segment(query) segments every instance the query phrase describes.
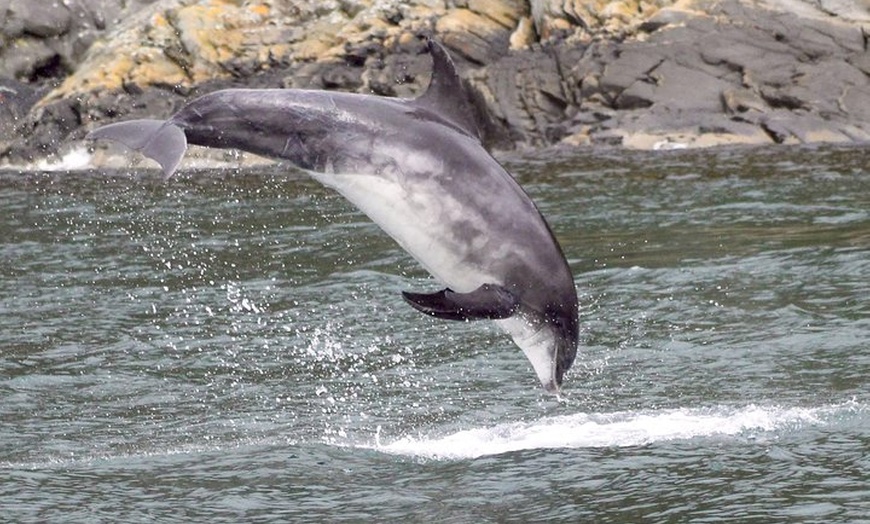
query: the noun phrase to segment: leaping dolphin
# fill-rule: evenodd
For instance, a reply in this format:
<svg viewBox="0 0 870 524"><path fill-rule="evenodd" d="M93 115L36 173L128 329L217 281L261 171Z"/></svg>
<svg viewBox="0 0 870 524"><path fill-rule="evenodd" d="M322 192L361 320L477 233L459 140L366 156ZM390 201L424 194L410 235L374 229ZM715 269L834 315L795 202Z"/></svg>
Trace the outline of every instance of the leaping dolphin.
<svg viewBox="0 0 870 524"><path fill-rule="evenodd" d="M105 125L89 133L86 138L115 140L159 162L167 178L175 172L189 144L221 148L234 148L291 162L328 187L334 188L367 215L447 288L434 293L403 292L404 299L415 309L440 319L461 320L492 319L509 334L526 355L546 391L556 394L575 357L578 340L578 300L571 272L560 246L536 206L507 171L485 150L453 62L443 46L430 39L427 46L433 60L433 74L427 92L412 100L317 90L279 89L231 89L214 92L195 99L167 120L133 120Z"/></svg>

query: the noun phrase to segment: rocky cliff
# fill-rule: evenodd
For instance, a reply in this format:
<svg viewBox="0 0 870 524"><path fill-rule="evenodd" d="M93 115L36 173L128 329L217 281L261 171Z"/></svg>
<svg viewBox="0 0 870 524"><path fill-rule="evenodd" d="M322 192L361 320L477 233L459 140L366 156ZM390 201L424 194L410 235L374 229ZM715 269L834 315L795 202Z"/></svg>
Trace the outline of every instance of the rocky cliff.
<svg viewBox="0 0 870 524"><path fill-rule="evenodd" d="M489 143L497 148L561 144L570 147L603 144L643 148L699 146L732 143L864 142L870 139L870 6L866 0L406 0L325 0L316 2L288 0L46 0L0 0L0 158L13 162L28 161L56 153L78 142L88 129L112 119L167 116L192 96L230 86L339 89L393 96L412 96L427 84L430 64L422 38L432 34L452 50L472 95Z"/></svg>

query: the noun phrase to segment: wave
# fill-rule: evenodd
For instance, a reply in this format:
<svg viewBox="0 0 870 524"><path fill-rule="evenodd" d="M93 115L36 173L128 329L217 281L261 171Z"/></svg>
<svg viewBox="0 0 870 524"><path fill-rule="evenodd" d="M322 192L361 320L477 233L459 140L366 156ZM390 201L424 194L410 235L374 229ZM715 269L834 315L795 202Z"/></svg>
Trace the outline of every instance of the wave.
<svg viewBox="0 0 870 524"><path fill-rule="evenodd" d="M0 460L0 470L30 470L85 467L101 462L106 468L121 463L128 469L138 461L186 461L188 456L195 463L202 454L224 453L228 450L251 448L254 455L264 446L297 447L316 442L347 449L368 449L392 455L434 460L463 460L527 450L613 448L652 445L656 443L704 438L730 438L766 442L783 434L800 432L810 428L836 427L845 429L853 425L863 429L870 414L870 405L851 400L843 403L813 408L748 405L744 407L683 408L658 410L623 411L608 413L583 413L541 418L534 421L505 423L432 436L404 437L384 443L379 431L374 443L350 443L345 437L309 440L298 440L287 435L224 439L216 438L194 443L174 443L147 448L122 451L108 449L71 453L49 454L27 460Z"/></svg>
<svg viewBox="0 0 870 524"><path fill-rule="evenodd" d="M469 429L438 437L405 437L386 444L378 442L374 448L385 453L433 459L466 459L525 450L546 449L624 447L645 445L666 441L685 440L702 437L733 436L750 439L769 432L825 425L835 415L864 409L852 400L847 403L818 408L763 406L751 405L739 408L727 407L612 412L608 414L593 414L583 413L545 418L532 422L518 422L502 424L491 427Z"/></svg>

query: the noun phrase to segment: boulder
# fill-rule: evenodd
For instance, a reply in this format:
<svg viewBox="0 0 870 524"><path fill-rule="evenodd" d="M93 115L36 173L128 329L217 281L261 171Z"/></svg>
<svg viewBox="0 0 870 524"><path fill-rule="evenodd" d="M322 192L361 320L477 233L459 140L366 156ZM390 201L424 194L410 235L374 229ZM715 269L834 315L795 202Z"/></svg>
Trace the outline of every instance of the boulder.
<svg viewBox="0 0 870 524"><path fill-rule="evenodd" d="M61 80L75 69L99 34L113 27L122 19L153 2L153 0L132 0L125 2L106 0L78 0L74 2L55 0L0 0L0 77L13 78L39 84Z"/></svg>
<svg viewBox="0 0 870 524"><path fill-rule="evenodd" d="M865 4L832 0L467 0L450 1L334 0L299 2L285 0L137 0L121 3L105 0L54 1L0 0L0 77L26 96L10 95L0 101L0 159L31 161L76 142L92 127L117 118L166 117L192 97L224 87L293 87L346 90L402 97L414 96L427 84L431 65L422 40L433 34L449 47L465 80L487 143L494 148L596 145L601 144L646 147L706 146L721 143L799 143L821 141L866 141L870 135L870 54L870 11Z"/></svg>
<svg viewBox="0 0 870 524"><path fill-rule="evenodd" d="M31 0L8 0L4 20L4 26L9 28L9 37L19 37L26 34L41 38L53 37L65 34L71 27L71 14L69 8L59 0L44 0L40 2L35 2Z"/></svg>
<svg viewBox="0 0 870 524"><path fill-rule="evenodd" d="M666 141L684 140L686 145L706 145L720 140L724 143L800 143L820 141L864 140L870 130L870 120L859 102L869 91L868 75L861 69L866 55L863 27L829 17L809 7L803 15L764 8L733 0L712 4L682 2L679 16L674 16L671 9L663 9L649 19L657 23L638 26L648 32L644 37L620 41L604 40L592 43L605 65L600 69L579 64L585 72L582 104L586 104L585 114L596 111L595 105L617 110L616 125L610 120L577 131L593 138L599 132L612 143L614 133L623 137L626 145Z"/></svg>
<svg viewBox="0 0 870 524"><path fill-rule="evenodd" d="M24 120L30 110L43 94L40 89L29 84L12 79L0 79L0 137L8 137L14 135L17 123ZM0 149L0 156L4 151Z"/></svg>

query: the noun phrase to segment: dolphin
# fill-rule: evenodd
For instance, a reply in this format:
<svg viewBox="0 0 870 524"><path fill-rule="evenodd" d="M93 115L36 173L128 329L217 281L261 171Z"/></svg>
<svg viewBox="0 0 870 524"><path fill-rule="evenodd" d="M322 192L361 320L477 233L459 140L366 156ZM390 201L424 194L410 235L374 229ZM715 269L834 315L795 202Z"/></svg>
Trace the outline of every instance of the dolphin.
<svg viewBox="0 0 870 524"><path fill-rule="evenodd" d="M86 138L115 140L158 162L167 178L176 171L189 144L239 149L292 163L324 185L334 189L360 209L446 287L434 293L403 292L404 299L417 310L437 318L453 320L494 320L525 353L545 391L559 395L564 375L573 363L578 343L578 301L572 274L560 245L530 197L484 147L455 64L442 45L431 39L426 42L434 65L428 90L415 99L403 99L321 90L277 89L226 89L195 98L167 120L133 120L109 124L91 131Z"/></svg>

